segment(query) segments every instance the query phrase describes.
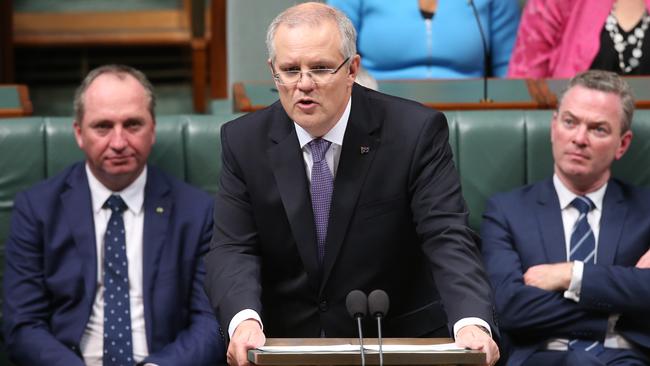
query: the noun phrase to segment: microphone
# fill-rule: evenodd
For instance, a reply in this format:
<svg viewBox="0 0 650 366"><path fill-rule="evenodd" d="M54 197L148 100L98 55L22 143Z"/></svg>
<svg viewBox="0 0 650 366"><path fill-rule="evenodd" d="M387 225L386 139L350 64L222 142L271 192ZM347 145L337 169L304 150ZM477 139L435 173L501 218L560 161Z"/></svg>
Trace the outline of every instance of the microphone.
<svg viewBox="0 0 650 366"><path fill-rule="evenodd" d="M361 321L366 315L368 307L368 299L365 293L359 290L353 290L346 296L346 307L348 312L352 318L356 319L357 323L360 345L361 366L365 366L365 353L363 343L363 336L362 332Z"/></svg>
<svg viewBox="0 0 650 366"><path fill-rule="evenodd" d="M486 39L477 9L475 5L473 0L468 0L468 4L472 9L476 22L478 26L482 43L484 56L484 62L483 85L483 99L479 102L489 103L494 102L488 98L488 77L492 76L490 64L491 64L490 57L490 53L487 44Z"/></svg>
<svg viewBox="0 0 650 366"><path fill-rule="evenodd" d="M382 332L381 322L382 318L386 316L389 308L389 298L386 292L377 288L376 290L372 291L368 297L368 304L370 315L377 319L378 335L379 357L379 365L383 366Z"/></svg>

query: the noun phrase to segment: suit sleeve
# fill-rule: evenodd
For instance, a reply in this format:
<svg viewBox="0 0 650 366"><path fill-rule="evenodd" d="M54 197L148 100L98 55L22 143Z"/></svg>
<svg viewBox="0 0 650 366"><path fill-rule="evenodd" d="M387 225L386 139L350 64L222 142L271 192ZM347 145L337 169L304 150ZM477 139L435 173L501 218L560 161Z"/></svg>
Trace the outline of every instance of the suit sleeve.
<svg viewBox="0 0 650 366"><path fill-rule="evenodd" d="M221 132L222 158L222 165L219 190L216 196L214 212L214 229L209 251L205 259L207 269L206 290L211 303L224 329L228 329L229 323L235 314L244 309L251 309L262 315L261 294L261 261L258 249L258 236L247 188L228 141L228 125L224 125Z"/></svg>
<svg viewBox="0 0 650 366"><path fill-rule="evenodd" d="M583 308L621 314L630 313L643 313L648 314L650 310L650 269L643 269L634 267L594 265L585 265L579 304Z"/></svg>
<svg viewBox="0 0 650 366"><path fill-rule="evenodd" d="M43 230L42 224L37 219L27 195L21 193L16 196L9 237L5 249L6 260L4 280L4 329L8 352L13 361L21 365L83 365L82 358L54 337L49 328L49 319L51 306L45 281Z"/></svg>
<svg viewBox="0 0 650 366"><path fill-rule="evenodd" d="M522 263L517 248L524 247L527 243L515 243L511 232L517 228L511 227L507 214L521 214L521 212L513 212L502 207L498 199L489 199L483 218L481 233L483 257L495 294L495 301L501 328L512 334L543 338L557 337L580 338L597 338L604 337L606 331L608 314L584 309L574 302L564 298L562 293L547 291L524 284Z"/></svg>
<svg viewBox="0 0 650 366"><path fill-rule="evenodd" d="M417 232L422 242L422 249L427 257L432 269L435 282L441 296L450 325L465 317L478 317L489 323L492 329L496 332L490 287L480 259L476 235L467 225L468 212L461 191L459 177L453 163L451 150L448 140L448 132L446 120L442 113L436 112L419 132L410 173L411 209L413 213Z"/></svg>
<svg viewBox="0 0 650 366"><path fill-rule="evenodd" d="M190 301L190 322L187 328L180 332L174 341L155 353L148 356L142 363L153 363L159 365L188 365L186 366L225 364L225 342L221 328L212 310L203 286L205 278L205 267L202 259L207 251L212 234L212 204L204 211L204 221L201 226L201 241L196 254L195 268ZM178 243L178 245L188 245L190 244Z"/></svg>

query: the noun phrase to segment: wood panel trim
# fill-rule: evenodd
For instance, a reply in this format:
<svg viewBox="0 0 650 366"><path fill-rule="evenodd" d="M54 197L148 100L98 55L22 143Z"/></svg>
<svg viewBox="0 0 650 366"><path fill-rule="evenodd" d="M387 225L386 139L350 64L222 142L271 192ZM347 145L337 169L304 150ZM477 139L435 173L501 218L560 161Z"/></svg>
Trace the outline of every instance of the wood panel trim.
<svg viewBox="0 0 650 366"><path fill-rule="evenodd" d="M211 0L210 50L209 63L210 85L210 96L215 99L228 98L227 61L226 32L226 16L227 4L226 0Z"/></svg>

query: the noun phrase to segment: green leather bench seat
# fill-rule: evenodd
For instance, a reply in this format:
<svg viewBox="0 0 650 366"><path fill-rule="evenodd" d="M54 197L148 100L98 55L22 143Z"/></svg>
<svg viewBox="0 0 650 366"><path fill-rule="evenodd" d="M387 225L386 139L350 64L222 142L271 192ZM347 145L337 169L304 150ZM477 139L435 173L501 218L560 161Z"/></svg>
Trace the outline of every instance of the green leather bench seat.
<svg viewBox="0 0 650 366"><path fill-rule="evenodd" d="M450 142L461 177L464 195L471 212L470 224L478 230L486 199L494 193L537 181L551 175L553 170L549 131L551 111L511 111L457 111L447 112L450 130ZM73 162L84 158L74 139L70 117L28 117L0 119L0 246L5 244L15 194L41 180L54 175ZM219 133L221 125L239 115L176 115L157 117L157 139L150 161L169 173L212 193L216 192L218 172L221 166ZM614 167L614 175L629 182L640 185L650 185L650 133L650 110L638 110L635 115L633 130L635 134L630 150Z"/></svg>
<svg viewBox="0 0 650 366"><path fill-rule="evenodd" d="M461 178L464 195L470 209L470 225L478 230L486 199L496 192L504 191L548 177L553 171L549 132L551 111L512 111L457 111L447 112L450 130L450 143ZM20 118L0 119L0 256L2 258L15 194L39 181L55 174L71 163L84 158L73 138L71 118L26 117ZM218 172L221 167L220 150L220 128L223 123L237 117L237 115L177 115L157 117L157 139L150 161L164 170L211 193L216 193ZM614 175L629 182L640 185L650 185L650 110L640 110L635 113L633 129L635 135L631 148L621 161L614 164Z"/></svg>

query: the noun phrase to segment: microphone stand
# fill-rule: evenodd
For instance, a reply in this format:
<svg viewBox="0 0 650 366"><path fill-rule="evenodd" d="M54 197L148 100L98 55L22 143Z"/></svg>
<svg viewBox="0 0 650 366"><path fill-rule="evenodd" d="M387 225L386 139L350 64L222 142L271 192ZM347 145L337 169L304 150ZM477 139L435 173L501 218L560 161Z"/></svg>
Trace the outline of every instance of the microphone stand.
<svg viewBox="0 0 650 366"><path fill-rule="evenodd" d="M377 316L378 330L378 336L379 356L379 366L383 366L383 348L382 333L381 320L381 316Z"/></svg>
<svg viewBox="0 0 650 366"><path fill-rule="evenodd" d="M357 316L356 319L357 319L357 323L359 336L360 346L361 366L365 366L366 362L365 357L365 353L364 348L362 330L361 319L362 318Z"/></svg>
<svg viewBox="0 0 650 366"><path fill-rule="evenodd" d="M484 55L484 65L483 88L483 98L479 101L482 103L491 103L494 101L488 97L488 81L490 65L490 56L487 45L486 39L477 9L473 1L474 0L468 0L468 3L472 9L475 18L479 29L480 34L483 47Z"/></svg>

